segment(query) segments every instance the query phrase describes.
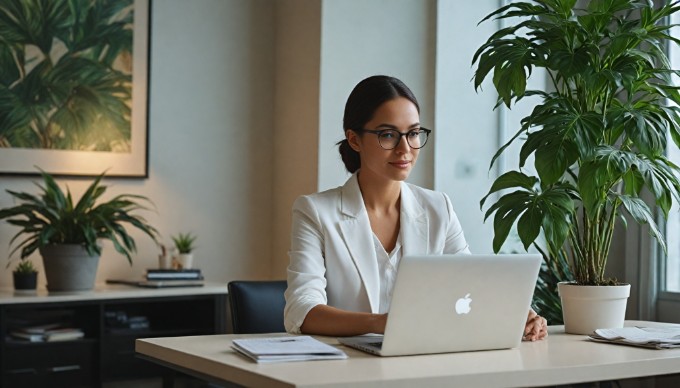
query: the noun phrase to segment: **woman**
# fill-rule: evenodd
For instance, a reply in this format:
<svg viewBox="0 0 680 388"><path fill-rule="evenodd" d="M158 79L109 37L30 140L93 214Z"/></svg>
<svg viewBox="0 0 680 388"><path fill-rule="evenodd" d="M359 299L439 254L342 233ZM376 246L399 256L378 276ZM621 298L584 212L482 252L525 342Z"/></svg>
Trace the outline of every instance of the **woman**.
<svg viewBox="0 0 680 388"><path fill-rule="evenodd" d="M284 320L288 332L338 336L345 336L369 333L384 333L398 262L402 256L412 254L453 254L470 252L461 227L447 195L418 187L405 182L417 160L421 148L426 144L430 131L420 126L418 102L412 92L398 79L386 76L374 76L363 80L352 91L346 103L343 122L346 138L338 145L346 169L353 174L342 187L298 198L293 207L293 225ZM530 310L525 330L525 340L543 339L547 333L545 320Z"/></svg>

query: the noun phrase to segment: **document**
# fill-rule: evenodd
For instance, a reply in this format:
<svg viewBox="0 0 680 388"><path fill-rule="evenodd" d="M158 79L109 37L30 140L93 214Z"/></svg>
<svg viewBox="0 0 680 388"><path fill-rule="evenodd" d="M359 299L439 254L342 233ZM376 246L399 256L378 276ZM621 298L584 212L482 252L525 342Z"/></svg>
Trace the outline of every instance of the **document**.
<svg viewBox="0 0 680 388"><path fill-rule="evenodd" d="M236 339L232 341L232 347L239 352L260 363L319 360L346 359L347 355L341 350L330 345L324 343L309 336L285 336L283 337L253 338L245 339Z"/></svg>
<svg viewBox="0 0 680 388"><path fill-rule="evenodd" d="M662 328L640 327L623 327L625 328L603 329L597 329L588 338L594 341L619 344L649 348L658 349L667 349L680 347L680 329L676 328Z"/></svg>

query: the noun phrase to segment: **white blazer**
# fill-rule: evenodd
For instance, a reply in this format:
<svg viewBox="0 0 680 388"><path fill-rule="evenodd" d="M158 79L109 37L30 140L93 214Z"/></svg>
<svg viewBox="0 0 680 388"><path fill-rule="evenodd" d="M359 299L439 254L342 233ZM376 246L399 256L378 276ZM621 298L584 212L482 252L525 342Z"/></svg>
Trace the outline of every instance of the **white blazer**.
<svg viewBox="0 0 680 388"><path fill-rule="evenodd" d="M357 179L356 173L343 186L323 192L299 197L293 207L290 261L287 273L288 288L285 293L286 304L284 314L284 321L287 332L300 333L300 328L308 312L317 305L324 304L348 311L377 313L379 308L380 288L380 278L372 231ZM401 186L400 232L404 256L416 254L470 253L461 226L446 194L425 189L403 182Z"/></svg>

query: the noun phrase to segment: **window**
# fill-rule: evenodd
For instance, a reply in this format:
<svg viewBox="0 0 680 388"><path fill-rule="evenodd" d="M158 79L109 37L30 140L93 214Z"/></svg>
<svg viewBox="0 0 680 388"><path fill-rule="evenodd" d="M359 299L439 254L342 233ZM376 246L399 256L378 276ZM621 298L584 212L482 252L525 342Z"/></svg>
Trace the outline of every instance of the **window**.
<svg viewBox="0 0 680 388"><path fill-rule="evenodd" d="M668 253L665 260L665 265L661 267L665 269L665 274L660 275L665 278L662 283L663 291L676 292L680 292L680 208L675 202L670 212L666 224L666 238L668 246ZM674 163L680 164L680 152L674 147L669 147L669 156ZM671 140L668 144L674 144Z"/></svg>
<svg viewBox="0 0 680 388"><path fill-rule="evenodd" d="M674 203L666 222L666 238L668 246L668 253L661 268L666 270L661 273L661 291L674 292L680 292L680 208L677 203ZM671 68L676 69L680 68L680 49L676 44L671 44L669 48L669 58L671 62ZM676 164L680 164L680 152L669 136L668 143L668 157ZM675 13L669 23L674 24L680 22L680 17ZM677 37L680 36L680 28L675 27L672 31L672 35ZM680 78L675 77L676 84L680 85Z"/></svg>

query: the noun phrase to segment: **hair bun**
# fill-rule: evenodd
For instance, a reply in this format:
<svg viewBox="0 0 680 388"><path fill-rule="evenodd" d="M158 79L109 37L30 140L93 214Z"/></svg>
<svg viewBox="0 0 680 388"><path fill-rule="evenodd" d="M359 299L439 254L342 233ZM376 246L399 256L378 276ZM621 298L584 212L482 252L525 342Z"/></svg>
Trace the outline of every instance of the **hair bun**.
<svg viewBox="0 0 680 388"><path fill-rule="evenodd" d="M358 152L351 148L347 139L344 139L338 143L339 145L339 152L341 156L343 162L347 170L351 173L355 172L360 168L361 164L360 156Z"/></svg>

